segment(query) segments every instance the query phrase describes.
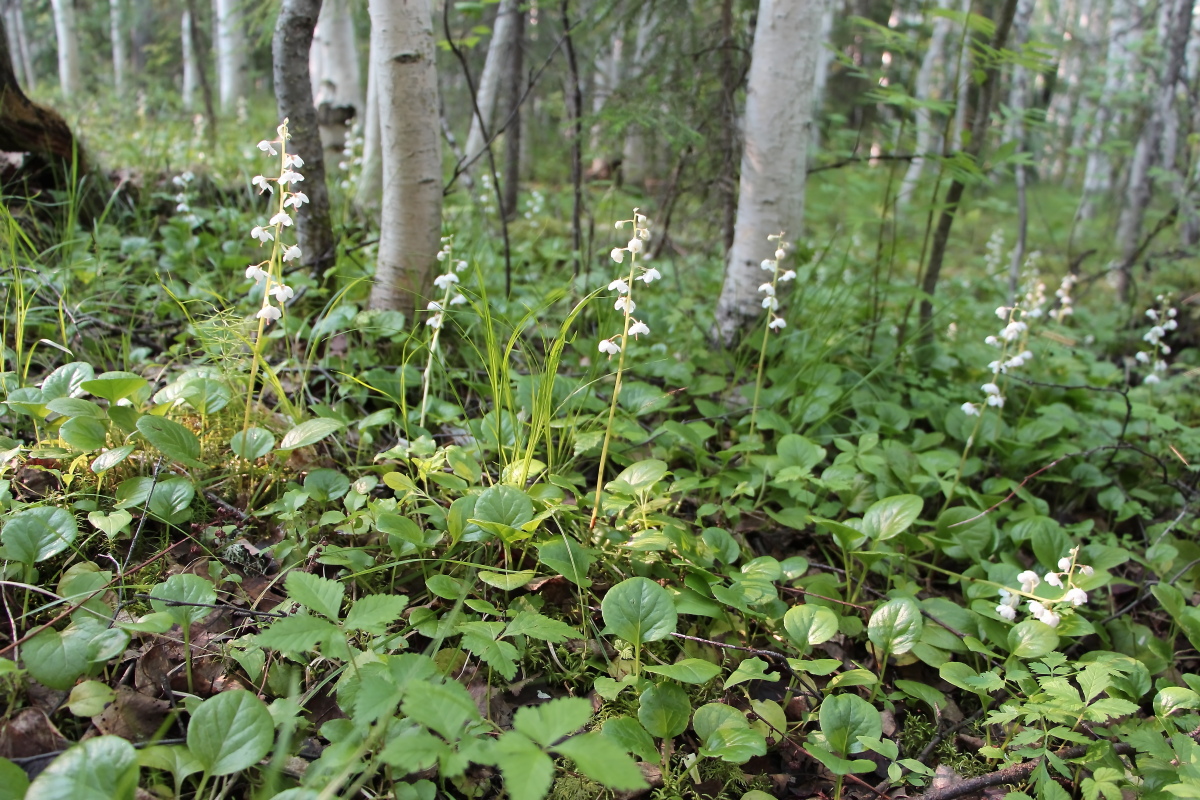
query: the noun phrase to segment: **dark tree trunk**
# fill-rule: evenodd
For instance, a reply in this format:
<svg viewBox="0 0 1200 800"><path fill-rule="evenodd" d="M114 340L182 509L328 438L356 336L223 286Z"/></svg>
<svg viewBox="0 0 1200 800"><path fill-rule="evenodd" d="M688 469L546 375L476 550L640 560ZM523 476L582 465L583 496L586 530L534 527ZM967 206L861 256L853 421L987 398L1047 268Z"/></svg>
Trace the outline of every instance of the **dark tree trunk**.
<svg viewBox="0 0 1200 800"><path fill-rule="evenodd" d="M506 120L504 131L505 147L504 179L502 183L502 211L506 219L513 219L518 213L518 201L521 159L521 111L520 106L525 86L524 73L525 11L518 7L514 21L514 44L507 70L504 103L505 116L498 117Z"/></svg>
<svg viewBox="0 0 1200 800"><path fill-rule="evenodd" d="M296 211L297 240L301 251L301 263L319 277L336 262L336 246L332 229L323 149L319 134L317 115L312 94L309 66L309 54L322 0L284 0L276 23L272 46L275 88L279 117L288 121L291 138L287 151L302 156L304 163L301 171L305 179L303 188L310 201Z"/></svg>

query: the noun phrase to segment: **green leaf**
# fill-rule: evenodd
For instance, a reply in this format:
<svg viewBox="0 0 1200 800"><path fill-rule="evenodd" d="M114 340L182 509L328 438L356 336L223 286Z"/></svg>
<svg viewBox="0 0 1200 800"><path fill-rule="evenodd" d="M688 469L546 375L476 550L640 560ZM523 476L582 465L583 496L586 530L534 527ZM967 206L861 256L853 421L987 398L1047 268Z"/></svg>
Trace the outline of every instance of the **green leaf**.
<svg viewBox="0 0 1200 800"><path fill-rule="evenodd" d="M625 580L610 589L602 600L601 611L608 630L621 638L634 644L661 640L674 633L678 618L670 593L655 582L643 577L633 577Z"/></svg>
<svg viewBox="0 0 1200 800"><path fill-rule="evenodd" d="M938 690L924 683L910 680L899 679L895 681L896 687L909 696L926 703L934 714L938 714L947 707L947 700L944 694Z"/></svg>
<svg viewBox="0 0 1200 800"><path fill-rule="evenodd" d="M23 510L10 517L0 531L0 538L7 558L30 566L60 553L69 547L77 538L78 529L74 514L64 509L51 506L41 506Z"/></svg>
<svg viewBox="0 0 1200 800"><path fill-rule="evenodd" d="M152 608L157 612L166 612L180 626L189 625L200 621L213 612L213 608L207 607L216 604L216 593L212 582L192 573L181 573L170 577L164 582L156 585L150 590ZM187 605L172 605L172 602L196 604L201 606Z"/></svg>
<svg viewBox="0 0 1200 800"><path fill-rule="evenodd" d="M554 751L572 759L580 772L610 789L621 791L630 791L645 788L647 784L638 766L626 754L622 745L610 738L597 733L587 733L570 739L554 747ZM652 742L650 752L654 753Z"/></svg>
<svg viewBox="0 0 1200 800"><path fill-rule="evenodd" d="M136 428L149 443L173 460L191 467L206 467L199 459L201 448L200 442L194 433L183 425L165 418L151 415L144 415L137 420Z"/></svg>
<svg viewBox="0 0 1200 800"><path fill-rule="evenodd" d="M307 652L314 649L331 636L339 634L339 630L336 625L320 618L306 615L297 615L278 619L269 628L253 637L259 646L285 653L296 654Z"/></svg>
<svg viewBox="0 0 1200 800"><path fill-rule="evenodd" d="M275 440L270 431L259 427L251 427L243 431L239 431L232 436L230 444L232 452L241 458L252 461L264 457L274 448Z"/></svg>
<svg viewBox="0 0 1200 800"><path fill-rule="evenodd" d="M1165 717L1177 711L1186 710L1192 710L1200 708L1200 695L1191 689L1171 686L1162 688L1156 696L1153 703L1153 708L1155 715Z"/></svg>
<svg viewBox="0 0 1200 800"><path fill-rule="evenodd" d="M107 428L101 420L90 417L78 416L67 420L59 429L59 436L71 447L80 451L88 451L97 450L105 446L107 439Z"/></svg>
<svg viewBox="0 0 1200 800"><path fill-rule="evenodd" d="M90 468L93 473L98 475L103 473L125 460L137 448L133 445L124 445L119 447L109 449L103 452L92 461Z"/></svg>
<svg viewBox="0 0 1200 800"><path fill-rule="evenodd" d="M72 747L53 761L30 785L26 797L30 800L131 800L135 798L139 777L136 751L128 741L116 736L99 736Z"/></svg>
<svg viewBox="0 0 1200 800"><path fill-rule="evenodd" d="M270 713L264 703L253 693L243 690L232 690L220 693L202 702L192 715L187 729L187 744L189 749L209 775L216 776L232 774L254 765L267 755L274 743L274 726Z"/></svg>
<svg viewBox="0 0 1200 800"><path fill-rule="evenodd" d="M343 422L327 418L314 418L296 426L285 434L279 445L278 450L287 451L315 444L345 426Z"/></svg>
<svg viewBox="0 0 1200 800"><path fill-rule="evenodd" d="M89 639L69 629L61 633L52 629L46 629L37 634L22 646L21 654L25 667L32 677L49 688L64 691L69 690L77 678L89 668Z"/></svg>
<svg viewBox="0 0 1200 800"><path fill-rule="evenodd" d="M510 681L516 674L516 662L520 654L512 644L497 639L503 628L503 623L495 622L466 622L457 627L462 633L462 645Z"/></svg>
<svg viewBox="0 0 1200 800"><path fill-rule="evenodd" d="M80 388L93 395L105 399L114 404L123 399L131 397L139 391L148 389L149 383L146 379L134 373L126 372L107 372L96 378L84 381L80 384Z"/></svg>
<svg viewBox="0 0 1200 800"><path fill-rule="evenodd" d="M692 723L693 729L698 737L702 740L706 740L718 729L722 727L740 727L749 728L750 724L743 712L726 704L713 702L705 705L695 711Z"/></svg>
<svg viewBox="0 0 1200 800"><path fill-rule="evenodd" d="M880 542L893 538L909 528L921 513L924 502L922 498L916 495L907 494L890 497L876 502L867 509L863 519L863 531L870 537Z"/></svg>
<svg viewBox="0 0 1200 800"><path fill-rule="evenodd" d="M819 712L819 724L831 751L841 757L864 751L864 747L858 740L859 735L879 739L882 735L882 724L880 715L877 709L867 701L853 694L841 694L828 697L822 702Z"/></svg>
<svg viewBox="0 0 1200 800"><path fill-rule="evenodd" d="M592 582L586 577L594 559L590 552L572 538L564 536L537 546L539 561L581 588L589 588Z"/></svg>
<svg viewBox="0 0 1200 800"><path fill-rule="evenodd" d="M138 751L138 762L141 767L161 770L172 774L176 779L181 781L190 775L199 772L203 769L185 746L177 745L156 745L143 748ZM278 794L274 800L278 800Z"/></svg>
<svg viewBox="0 0 1200 800"><path fill-rule="evenodd" d="M868 772L876 768L874 762L867 759L858 759L850 760L838 757L819 745L814 744L810 741L807 746L809 753L820 762L831 772L836 775L844 775L859 772Z"/></svg>
<svg viewBox="0 0 1200 800"><path fill-rule="evenodd" d="M811 646L821 644L833 638L838 632L838 619L836 614L827 607L813 604L804 604L791 607L785 614L783 620L785 630L790 639L799 646L802 652L807 653Z"/></svg>
<svg viewBox="0 0 1200 800"><path fill-rule="evenodd" d="M692 709L689 698L685 690L675 683L650 686L641 694L638 712L638 719L647 731L656 738L669 739L680 734L687 728Z"/></svg>
<svg viewBox="0 0 1200 800"><path fill-rule="evenodd" d="M668 468L666 463L657 459L647 459L635 463L626 468L613 480L608 483L605 487L608 491L629 496L633 496L649 489L667 474Z"/></svg>
<svg viewBox="0 0 1200 800"><path fill-rule="evenodd" d="M519 528L534 518L534 507L532 501L525 492L513 486L498 484L483 491L475 501L474 516L477 521L496 523L513 528Z"/></svg>
<svg viewBox="0 0 1200 800"><path fill-rule="evenodd" d="M334 621L339 619L341 603L345 593L345 584L309 573L292 570L285 579L285 588L290 599Z"/></svg>
<svg viewBox="0 0 1200 800"><path fill-rule="evenodd" d="M644 671L670 678L687 684L705 684L722 671L720 666L698 658L688 658L667 666L646 666Z"/></svg>
<svg viewBox="0 0 1200 800"><path fill-rule="evenodd" d="M532 611L521 611L509 623L503 634L505 636L525 635L537 639L553 643L579 638L580 634L575 628L561 621L553 619Z"/></svg>
<svg viewBox="0 0 1200 800"><path fill-rule="evenodd" d="M778 679L778 673L767 671L767 664L762 658L754 657L741 662L732 675L725 681L724 688L727 690L733 686L751 680L764 680L773 681Z"/></svg>
<svg viewBox="0 0 1200 800"><path fill-rule="evenodd" d="M878 648L892 655L907 653L920 639L923 626L923 621L918 604L910 598L902 597L890 601L876 608L870 618L868 625L868 638Z"/></svg>
<svg viewBox="0 0 1200 800"><path fill-rule="evenodd" d="M5 758L0 758L0 800L22 800L27 797L27 792L30 782L24 770L11 761Z"/></svg>
<svg viewBox="0 0 1200 800"><path fill-rule="evenodd" d="M118 509L107 514L99 511L93 511L89 513L88 518L89 523L106 534L110 540L114 538L132 522L132 515L127 511Z"/></svg>
<svg viewBox="0 0 1200 800"><path fill-rule="evenodd" d="M740 725L728 725L719 727L706 738L699 752L702 756L719 758L729 763L743 764L756 756L765 755L767 749L765 738L762 734L748 726Z"/></svg>
<svg viewBox="0 0 1200 800"><path fill-rule="evenodd" d="M191 481L183 477L175 477L155 482L145 507L153 517L169 524L180 525L191 517L190 507L195 491Z"/></svg>
<svg viewBox="0 0 1200 800"><path fill-rule="evenodd" d="M435 684L424 680L413 680L409 684L402 706L403 714L435 731L448 741L453 742L459 739L467 723L479 720L480 716L474 700L466 688L456 681Z"/></svg>
<svg viewBox="0 0 1200 800"><path fill-rule="evenodd" d="M560 739L575 732L587 724L592 715L591 703L583 698L567 698L556 699L546 703L534 706L525 706L517 710L514 716L512 727L547 749Z"/></svg>
<svg viewBox="0 0 1200 800"><path fill-rule="evenodd" d="M604 722L601 731L602 736L610 739L625 751L633 753L646 761L657 761L660 757L652 738L639 721L631 717L624 716L612 718Z"/></svg>
<svg viewBox="0 0 1200 800"><path fill-rule="evenodd" d="M92 380L94 376L94 368L86 362L70 362L59 367L45 378L41 386L44 403L60 397L74 397L83 392L82 384Z"/></svg>
<svg viewBox="0 0 1200 800"><path fill-rule="evenodd" d="M1009 629L1007 639L1008 648L1012 654L1020 658L1037 658L1045 655L1055 650L1058 646L1059 638L1054 628L1040 621L1034 620L1025 620Z"/></svg>
<svg viewBox="0 0 1200 800"><path fill-rule="evenodd" d="M513 591L524 586L532 581L536 576L536 570L526 570L511 572L498 572L490 570L481 570L477 573L480 581L503 591Z"/></svg>
<svg viewBox="0 0 1200 800"><path fill-rule="evenodd" d="M373 594L362 597L355 601L346 616L344 623L345 627L352 630L359 630L375 635L383 635L389 626L401 617L409 599L406 595Z"/></svg>
<svg viewBox="0 0 1200 800"><path fill-rule="evenodd" d="M504 785L510 800L543 800L550 788L554 771L553 760L525 737L508 733L501 737L492 749L493 757L504 778Z"/></svg>
<svg viewBox="0 0 1200 800"><path fill-rule="evenodd" d="M72 714L82 717L93 717L99 715L104 709L106 705L114 700L116 695L113 689L106 684L99 681L90 680L74 685L67 700L67 705Z"/></svg>

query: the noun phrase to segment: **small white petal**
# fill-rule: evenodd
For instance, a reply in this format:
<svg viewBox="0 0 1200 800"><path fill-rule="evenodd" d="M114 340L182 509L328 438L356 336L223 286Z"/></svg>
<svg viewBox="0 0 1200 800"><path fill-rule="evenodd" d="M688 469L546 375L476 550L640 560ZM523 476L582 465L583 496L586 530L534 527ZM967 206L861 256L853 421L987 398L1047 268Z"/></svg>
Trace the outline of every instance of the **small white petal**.
<svg viewBox="0 0 1200 800"><path fill-rule="evenodd" d="M772 297L776 294L774 285L768 282L762 284L758 287L758 291L763 292Z"/></svg>
<svg viewBox="0 0 1200 800"><path fill-rule="evenodd" d="M607 289L611 291L616 291L620 294L627 294L629 291L629 286L623 279L617 278L608 284Z"/></svg>
<svg viewBox="0 0 1200 800"><path fill-rule="evenodd" d="M1061 588L1062 584L1061 578L1058 573L1050 572L1045 574L1045 581L1048 585Z"/></svg>
<svg viewBox="0 0 1200 800"><path fill-rule="evenodd" d="M278 154L274 147L272 142L265 140L261 140L257 146L259 150L270 154L268 155L274 156Z"/></svg>
<svg viewBox="0 0 1200 800"><path fill-rule="evenodd" d="M964 413L969 416L976 416L980 415L980 408L974 403L967 402L967 403L962 404L961 408Z"/></svg>
<svg viewBox="0 0 1200 800"><path fill-rule="evenodd" d="M251 232L251 237L260 241L260 243L265 243L274 239L274 233L270 229L260 226L255 226Z"/></svg>
<svg viewBox="0 0 1200 800"><path fill-rule="evenodd" d="M271 293L280 303L284 303L293 297L294 297L294 291L288 286L282 284L278 284L272 288Z"/></svg>
<svg viewBox="0 0 1200 800"><path fill-rule="evenodd" d="M639 321L635 321L629 328L629 335L635 336L649 334L650 330L644 322Z"/></svg>
<svg viewBox="0 0 1200 800"><path fill-rule="evenodd" d="M459 282L459 278L455 273L451 272L440 275L434 279L435 286L440 289L445 290L450 286Z"/></svg>
<svg viewBox="0 0 1200 800"><path fill-rule="evenodd" d="M282 257L283 261L287 262L301 258L301 248L297 245L292 245L284 249Z"/></svg>
<svg viewBox="0 0 1200 800"><path fill-rule="evenodd" d="M598 347L599 351L607 354L611 356L620 352L620 346L610 339L605 339L600 342Z"/></svg>
<svg viewBox="0 0 1200 800"><path fill-rule="evenodd" d="M283 212L279 212L272 217L269 221L269 224L273 226L280 225L284 227L289 227L293 224L290 216Z"/></svg>
<svg viewBox="0 0 1200 800"><path fill-rule="evenodd" d="M613 260L618 263L623 263L625 251L621 248L613 248L610 255Z"/></svg>
<svg viewBox="0 0 1200 800"><path fill-rule="evenodd" d="M778 330L784 328L787 324L784 318L776 316L768 323L768 327L773 330Z"/></svg>
<svg viewBox="0 0 1200 800"><path fill-rule="evenodd" d="M641 252L643 248L643 243L641 239L637 238L632 238L626 248L630 252L635 254Z"/></svg>
<svg viewBox="0 0 1200 800"><path fill-rule="evenodd" d="M1068 555L1059 559L1058 563L1058 567L1060 571L1066 571L1070 569L1071 559Z"/></svg>
<svg viewBox="0 0 1200 800"><path fill-rule="evenodd" d="M265 305L256 315L257 318L265 320L268 324L282 317L282 313L279 308L269 305Z"/></svg>
<svg viewBox="0 0 1200 800"><path fill-rule="evenodd" d="M655 268L651 267L644 272L638 279L643 281L644 283L649 284L662 277L660 272Z"/></svg>
<svg viewBox="0 0 1200 800"><path fill-rule="evenodd" d="M245 272L245 277L248 279L253 279L257 283L261 281L262 279L267 277L267 273L258 266L256 265L248 266Z"/></svg>

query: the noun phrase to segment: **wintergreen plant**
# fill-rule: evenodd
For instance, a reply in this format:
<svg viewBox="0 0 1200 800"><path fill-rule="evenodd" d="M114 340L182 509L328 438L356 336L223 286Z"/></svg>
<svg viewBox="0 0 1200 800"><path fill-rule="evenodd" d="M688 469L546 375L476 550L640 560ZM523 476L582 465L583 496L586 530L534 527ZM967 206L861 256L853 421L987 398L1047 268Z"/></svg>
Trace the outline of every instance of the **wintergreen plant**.
<svg viewBox="0 0 1200 800"><path fill-rule="evenodd" d="M175 211L179 218L192 227L199 225L201 221L197 215L192 211L191 204L192 200L191 185L195 179L194 173L188 170L173 178L172 183L178 190L175 196L176 205Z"/></svg>
<svg viewBox="0 0 1200 800"><path fill-rule="evenodd" d="M1050 312L1050 316L1059 324L1063 324L1066 317L1074 314L1073 298L1071 293L1078 279L1074 273L1067 273L1063 278L1055 294L1059 305Z"/></svg>
<svg viewBox="0 0 1200 800"><path fill-rule="evenodd" d="M1177 309L1171 305L1169 296L1159 294L1156 298L1158 304L1157 308L1146 309L1145 316L1152 322L1152 326L1142 337L1148 348L1137 352L1135 357L1138 362L1149 367L1150 371L1143 380L1144 384L1152 385L1161 382L1160 375L1166 373L1168 365L1163 357L1171 354L1172 348L1164 340L1168 333L1177 329L1178 325L1176 318L1178 313Z"/></svg>
<svg viewBox="0 0 1200 800"><path fill-rule="evenodd" d="M762 270L771 272L771 279L759 286L758 291L765 295L762 301L762 306L766 311L762 343L759 356L749 429L750 435L754 434L759 403L761 394L768 342L772 332L781 331L787 324L783 316L778 313L780 303L777 295L778 285L795 280L796 272L790 268L781 272L780 263L787 254L790 246L784 239L785 233L768 235L768 241L774 242L776 247L772 258L763 260L760 265Z"/></svg>
<svg viewBox="0 0 1200 800"><path fill-rule="evenodd" d="M453 237L442 237L443 248L437 253L437 260L445 265L446 271L434 279L434 285L443 292L440 300L428 302L427 310L433 313L424 322L432 330L428 348L428 355L422 382L422 398L420 410L419 425L424 428L434 359L437 352L440 336L448 308L465 303L467 298L458 290L459 274L468 268L467 261L453 259Z"/></svg>
<svg viewBox="0 0 1200 800"><path fill-rule="evenodd" d="M1028 599L1027 608L1029 615L1053 628L1061 622L1064 610L1080 606L1087 602L1087 593L1075 583L1077 576L1091 577L1094 573L1094 567L1077 563L1080 548L1074 547L1057 563L1058 571L1048 571L1042 577L1032 570L1026 570L1017 575L1020 586L1019 592L1005 588L1000 589L1000 601L995 610L1004 620L1015 621L1021 597ZM1044 581L1047 585L1063 590L1059 598L1049 599L1034 594L1035 589Z"/></svg>
<svg viewBox="0 0 1200 800"><path fill-rule="evenodd" d="M597 476L596 495L588 530L594 529L601 508L604 474L622 381L629 336L649 335L650 329L645 323L633 317L636 305L633 299L634 283L639 280L648 285L662 276L655 267L645 267L638 259L650 237L650 220L635 207L633 218L616 221L615 228L620 231L626 224L632 225L632 235L626 246L613 248L610 253L612 260L619 264L623 264L628 253L629 269L625 278L619 277L608 283L608 290L618 292L613 308L623 312L623 328L622 333L600 340L598 350L610 357L617 354L618 360L608 417L603 440Z"/></svg>

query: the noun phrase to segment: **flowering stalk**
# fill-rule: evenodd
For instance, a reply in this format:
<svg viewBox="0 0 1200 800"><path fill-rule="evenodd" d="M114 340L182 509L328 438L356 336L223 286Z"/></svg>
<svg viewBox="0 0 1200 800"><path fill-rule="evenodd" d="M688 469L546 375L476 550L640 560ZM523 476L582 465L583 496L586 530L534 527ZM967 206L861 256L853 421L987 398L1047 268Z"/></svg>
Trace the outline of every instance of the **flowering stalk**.
<svg viewBox="0 0 1200 800"><path fill-rule="evenodd" d="M250 426L250 413L265 332L268 325L282 317L282 308L296 293L282 281L282 264L300 258L301 251L298 245L285 245L282 240L283 230L294 225L289 209L297 211L309 200L305 194L293 188L304 179L297 170L305 164L301 156L287 153L288 123L286 119L277 128L278 139L259 141L257 148L272 157L278 156L280 160L279 176L271 179L259 174L250 181L261 193L265 192L274 195L275 183L280 187L277 199L276 212L265 226L255 226L251 231L251 237L259 241L260 247L268 242L272 243L270 255L266 260L247 266L245 277L263 285L262 305L256 315L258 322L255 338L251 345L252 359L243 429L248 430ZM270 303L273 296L279 306Z"/></svg>
<svg viewBox="0 0 1200 800"><path fill-rule="evenodd" d="M614 227L620 231L627 222L632 224L633 234L626 247L613 249L609 255L616 263L623 263L627 252L630 264L627 278L617 278L608 285L608 289L617 291L618 295L613 308L623 311L623 333L599 341L598 349L609 356L618 355L618 363L597 476L596 495L588 530L594 529L601 506L603 479L619 395L621 389L626 347L630 336L649 335L650 329L646 324L632 317L636 306L632 298L632 289L635 279L648 284L662 276L656 268L643 268L639 275L637 255L643 251L645 241L649 240L649 220L635 208L633 218L616 222Z"/></svg>
<svg viewBox="0 0 1200 800"><path fill-rule="evenodd" d="M791 268L780 273L780 262L786 255L789 245L783 238L785 234L782 232L777 235L769 235L768 240L776 243L774 258L763 260L760 265L763 270L772 271L771 281L761 284L758 290L766 294L761 305L768 311L759 358L754 395L752 403L749 435L753 436L756 424L756 418L763 379L767 346L771 332L781 330L786 326L786 320L776 313L779 307L779 301L777 297L777 287L780 282L787 282L795 279L796 273Z"/></svg>
<svg viewBox="0 0 1200 800"><path fill-rule="evenodd" d="M1021 596L1029 598L1027 608L1032 617L1052 627L1058 627L1063 615L1057 609L1080 606L1087 601L1087 593L1075 584L1075 573L1089 577L1094 574L1094 567L1077 564L1079 547L1069 550L1069 554L1058 561L1058 572L1048 572L1042 577L1032 570L1026 570L1017 575L1017 580L1022 584L1019 591L1000 589L1001 602L996 607L997 614L1007 621L1015 620ZM1039 598L1032 593L1043 580L1049 585L1065 591L1056 601Z"/></svg>
<svg viewBox="0 0 1200 800"><path fill-rule="evenodd" d="M1151 328L1142 338L1149 346L1148 350L1137 352L1135 358L1140 363L1151 367L1151 372L1144 378L1143 383L1149 385L1159 383L1161 379L1158 373L1166 373L1167 363L1161 356L1169 355L1172 351L1172 347L1163 341L1168 332L1173 331L1177 328L1177 309L1171 306L1169 297L1159 294L1156 299L1160 307L1147 309L1146 316L1153 323Z"/></svg>
<svg viewBox="0 0 1200 800"><path fill-rule="evenodd" d="M449 306L458 305L466 302L466 298L456 288L459 281L458 274L467 268L467 262L461 260L455 261L452 257L452 237L442 237L443 248L437 253L437 261L446 263L447 271L435 278L434 285L444 291L441 301L429 301L427 310L434 312L424 323L432 329L427 362L423 377L422 397L420 411L419 425L424 428L434 357L437 349L446 310Z"/></svg>

